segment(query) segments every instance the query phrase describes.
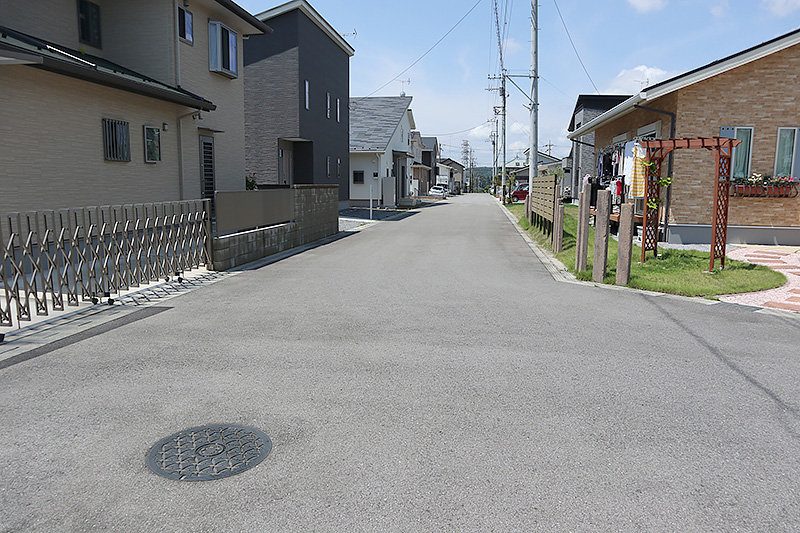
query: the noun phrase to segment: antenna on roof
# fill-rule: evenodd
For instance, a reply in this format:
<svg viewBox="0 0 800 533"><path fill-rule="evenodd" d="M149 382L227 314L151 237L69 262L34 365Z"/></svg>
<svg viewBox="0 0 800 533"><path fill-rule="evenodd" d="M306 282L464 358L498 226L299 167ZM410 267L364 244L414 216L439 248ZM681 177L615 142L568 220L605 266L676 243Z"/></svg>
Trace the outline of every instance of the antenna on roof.
<svg viewBox="0 0 800 533"><path fill-rule="evenodd" d="M357 31L355 28L352 33L346 33L342 34L342 37L347 37L351 36L354 38L358 37L357 36Z"/></svg>
<svg viewBox="0 0 800 533"><path fill-rule="evenodd" d="M405 80L400 79L396 79L393 81L399 81L401 84L401 91L400 96L405 98L406 94L404 88L406 84L410 84L411 82L410 78L409 78Z"/></svg>

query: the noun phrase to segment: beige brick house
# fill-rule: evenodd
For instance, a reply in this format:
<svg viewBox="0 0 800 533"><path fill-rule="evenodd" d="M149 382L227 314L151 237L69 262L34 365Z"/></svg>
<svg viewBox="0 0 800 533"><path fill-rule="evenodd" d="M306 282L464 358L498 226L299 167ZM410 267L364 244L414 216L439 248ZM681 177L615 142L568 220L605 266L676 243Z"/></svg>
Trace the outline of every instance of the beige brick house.
<svg viewBox="0 0 800 533"><path fill-rule="evenodd" d="M270 28L230 0L153 0L132 2L125 0L46 0L34 4L20 0L0 0L0 214L9 212L109 204L166 201L207 197L215 190L241 190L245 188L242 41L243 36L270 32Z"/></svg>
<svg viewBox="0 0 800 533"><path fill-rule="evenodd" d="M734 151L734 177L755 174L797 176L800 172L800 100L797 96L797 86L800 79L800 29L751 48L647 88L571 132L568 138L575 139L590 133L595 133L595 154L615 144L642 138L670 138L673 127L675 138L734 137L743 141ZM705 150L678 150L674 152L673 171L674 180L670 197L668 240L677 243L709 243L715 173L713 154ZM730 200L728 242L737 243L800 245L800 197L743 197L732 196Z"/></svg>

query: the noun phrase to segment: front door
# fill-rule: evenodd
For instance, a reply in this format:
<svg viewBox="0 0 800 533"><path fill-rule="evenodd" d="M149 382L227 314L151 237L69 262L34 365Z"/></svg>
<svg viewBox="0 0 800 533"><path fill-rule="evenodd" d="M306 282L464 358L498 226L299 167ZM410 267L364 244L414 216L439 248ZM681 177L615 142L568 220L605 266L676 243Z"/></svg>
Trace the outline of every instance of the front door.
<svg viewBox="0 0 800 533"><path fill-rule="evenodd" d="M213 137L205 136L200 136L201 174L201 198L212 200L212 210L213 206L215 187L214 150L214 141Z"/></svg>
<svg viewBox="0 0 800 533"><path fill-rule="evenodd" d="M290 185L294 183L293 170L293 144L291 141L279 140L279 184Z"/></svg>

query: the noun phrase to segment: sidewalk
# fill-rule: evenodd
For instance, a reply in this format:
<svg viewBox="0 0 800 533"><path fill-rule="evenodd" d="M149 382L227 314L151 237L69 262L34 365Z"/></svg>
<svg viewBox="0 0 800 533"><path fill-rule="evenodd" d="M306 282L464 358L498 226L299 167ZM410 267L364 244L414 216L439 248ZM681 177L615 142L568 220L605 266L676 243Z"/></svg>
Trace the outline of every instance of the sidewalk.
<svg viewBox="0 0 800 533"><path fill-rule="evenodd" d="M746 245L732 250L727 254L728 258L767 266L786 275L787 282L784 286L774 289L759 292L727 295L719 298L725 302L779 309L800 312L800 247Z"/></svg>

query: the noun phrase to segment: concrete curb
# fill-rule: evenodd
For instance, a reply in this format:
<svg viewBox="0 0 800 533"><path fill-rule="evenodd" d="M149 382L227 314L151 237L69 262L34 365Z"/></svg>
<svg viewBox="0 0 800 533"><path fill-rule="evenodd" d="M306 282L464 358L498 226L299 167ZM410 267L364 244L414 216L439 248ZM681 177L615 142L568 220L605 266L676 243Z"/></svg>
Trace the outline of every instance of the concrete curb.
<svg viewBox="0 0 800 533"><path fill-rule="evenodd" d="M596 283L578 280L554 255L538 246L521 227L513 214L496 198L498 205L537 257L544 265L555 281L575 284L609 290L633 292L647 296L693 302L709 306L729 306L734 305L744 310L751 310L756 313L789 318L800 321L800 314L778 309L751 306L742 304L725 302L696 297L690 297L639 289L623 286Z"/></svg>

